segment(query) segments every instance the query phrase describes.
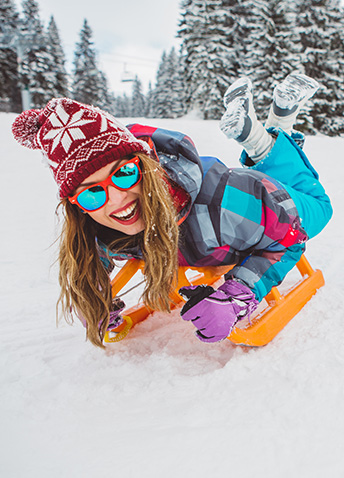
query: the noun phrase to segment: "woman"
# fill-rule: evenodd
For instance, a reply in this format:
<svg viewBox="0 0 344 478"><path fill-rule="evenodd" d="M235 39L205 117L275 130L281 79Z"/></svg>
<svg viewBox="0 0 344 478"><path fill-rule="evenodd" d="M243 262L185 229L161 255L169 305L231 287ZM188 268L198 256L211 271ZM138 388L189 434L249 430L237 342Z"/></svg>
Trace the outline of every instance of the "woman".
<svg viewBox="0 0 344 478"><path fill-rule="evenodd" d="M270 134L256 118L252 102L252 86L248 78L240 79L227 90L224 101L226 110L219 126L227 137L236 139L245 149L240 161L248 168L229 169L216 158L199 156L191 140L183 134L140 125L123 126L108 114L96 108L63 98L50 101L44 109L24 111L13 124L14 137L24 146L42 150L58 185L65 219L60 244L60 301L65 316L71 319L73 310L86 323L88 340L102 348L104 333L118 324L119 305L111 295L109 274L113 268L112 259L143 258L146 283L143 295L144 303L156 310L169 310L169 295L175 283L178 265L206 266L236 264L227 276L224 284L216 291L211 287L186 287L180 291L187 301L181 312L183 319L192 321L197 330L197 337L204 342L216 342L226 338L237 321L251 313L273 286L279 284L304 252L306 239L314 236L326 225L332 214L330 202L318 180L318 176L297 144L288 134L303 103L315 93L318 84L303 75L293 74L274 89L274 99L267 123ZM291 133L298 141L303 138L299 133Z"/></svg>

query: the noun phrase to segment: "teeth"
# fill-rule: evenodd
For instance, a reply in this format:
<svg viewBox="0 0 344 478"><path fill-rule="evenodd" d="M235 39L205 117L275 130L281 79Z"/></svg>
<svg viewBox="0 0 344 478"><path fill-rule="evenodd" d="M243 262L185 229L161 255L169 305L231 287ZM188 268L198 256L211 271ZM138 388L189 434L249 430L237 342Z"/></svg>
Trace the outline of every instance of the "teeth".
<svg viewBox="0 0 344 478"><path fill-rule="evenodd" d="M120 218L124 218L130 215L136 207L137 203L137 201L134 202L136 203L134 203L126 209L125 210L120 212L115 215L114 213L113 216Z"/></svg>

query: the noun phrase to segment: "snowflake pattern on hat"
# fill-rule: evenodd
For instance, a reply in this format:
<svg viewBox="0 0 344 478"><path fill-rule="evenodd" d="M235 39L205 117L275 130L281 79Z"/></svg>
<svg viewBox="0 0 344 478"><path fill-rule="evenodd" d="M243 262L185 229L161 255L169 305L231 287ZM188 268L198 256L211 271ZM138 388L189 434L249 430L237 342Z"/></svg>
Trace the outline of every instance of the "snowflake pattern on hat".
<svg viewBox="0 0 344 478"><path fill-rule="evenodd" d="M45 135L43 139L54 139L51 148L52 153L59 143L61 143L66 153L68 153L73 141L86 139L86 137L82 131L81 127L96 120L81 120L84 111L80 110L70 116L66 111L60 103L56 108L55 112L50 115L49 120L53 128Z"/></svg>
<svg viewBox="0 0 344 478"><path fill-rule="evenodd" d="M66 98L52 99L43 110L28 110L19 115L13 125L12 130L16 140L25 146L41 150L45 156L60 190L60 197L64 198L73 193L76 188L89 176L106 165L130 154L142 152L150 155L150 149L147 143L138 139L123 125L108 113L92 106L82 104Z"/></svg>

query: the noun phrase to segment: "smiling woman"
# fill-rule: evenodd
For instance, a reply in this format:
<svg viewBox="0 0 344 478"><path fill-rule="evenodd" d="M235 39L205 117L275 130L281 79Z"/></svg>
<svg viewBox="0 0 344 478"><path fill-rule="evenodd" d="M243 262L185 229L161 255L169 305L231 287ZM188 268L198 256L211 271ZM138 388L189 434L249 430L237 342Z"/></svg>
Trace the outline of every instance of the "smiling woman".
<svg viewBox="0 0 344 478"><path fill-rule="evenodd" d="M252 85L248 78L241 78L228 88L224 100L226 110L220 123L223 133L241 144L244 149L241 160L246 167L229 169L215 157L200 157L191 139L182 133L136 124L125 127L109 114L96 108L64 98L50 101L43 110L29 110L18 116L13 125L14 136L22 145L43 151L58 185L64 214L64 224L61 236L59 260L62 310L68 319L74 311L87 325L87 337L96 345L102 347L105 333L123 321L120 312L123 306L112 295L109 274L114 266L112 259L143 259L145 282L143 302L154 310L170 310L170 295L176 282L178 266L234 266L225 276L225 282L216 290L209 286L183 287L180 292L187 302L181 311L182 318L196 326L196 337L203 342L217 342L226 338L238 321L250 315L272 287L280 283L299 260L305 248L305 242L320 232L332 215L331 205L314 169L296 142L302 140L302 135L293 132L292 127L300 108L316 91L318 84L308 77L295 72L274 89L274 99L268 118L268 130L257 120L252 99Z"/></svg>
<svg viewBox="0 0 344 478"><path fill-rule="evenodd" d="M21 114L14 123L13 132L18 141L27 147L44 151L60 192L61 205L64 209L64 223L60 243L60 267L61 303L64 315L71 318L71 312L75 311L86 322L88 338L96 345L102 346L102 339L116 310L116 303L112 302L110 282L99 245L103 240L109 251L131 251L127 257L139 256L145 260L146 287L143 294L144 301L153 308L163 310L169 309L168 295L177 270L178 243L178 226L172 198L169 192L167 176L147 142L138 139L127 129L107 112L64 98L50 101L43 110L30 110Z"/></svg>

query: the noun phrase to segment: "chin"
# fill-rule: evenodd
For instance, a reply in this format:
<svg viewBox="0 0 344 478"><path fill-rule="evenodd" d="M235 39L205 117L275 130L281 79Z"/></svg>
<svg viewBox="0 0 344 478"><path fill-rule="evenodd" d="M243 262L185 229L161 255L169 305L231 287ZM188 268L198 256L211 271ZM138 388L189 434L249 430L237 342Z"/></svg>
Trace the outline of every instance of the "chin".
<svg viewBox="0 0 344 478"><path fill-rule="evenodd" d="M109 227L130 236L135 235L143 231L144 229L144 225L142 221L141 220L134 224L126 226L121 224L117 224L112 220L110 225L106 224Z"/></svg>

